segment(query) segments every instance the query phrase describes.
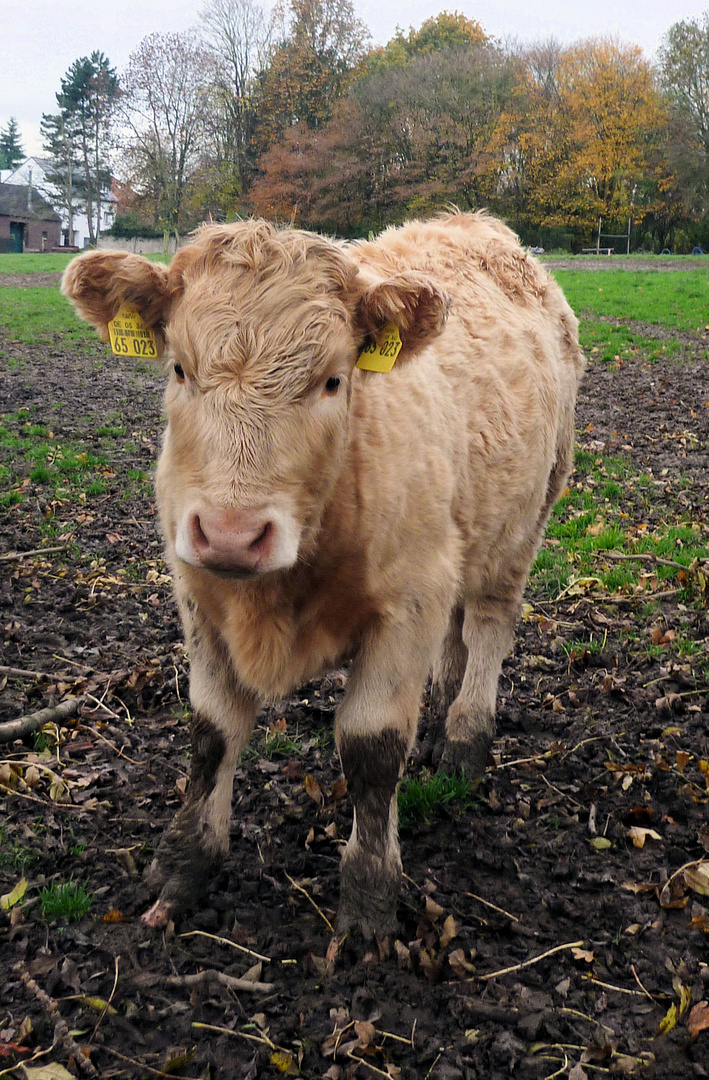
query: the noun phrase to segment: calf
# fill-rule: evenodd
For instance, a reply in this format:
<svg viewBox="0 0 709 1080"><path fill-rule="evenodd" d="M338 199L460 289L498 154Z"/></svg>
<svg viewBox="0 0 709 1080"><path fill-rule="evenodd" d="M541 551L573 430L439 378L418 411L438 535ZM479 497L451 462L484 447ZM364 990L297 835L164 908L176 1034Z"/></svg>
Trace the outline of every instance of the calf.
<svg viewBox="0 0 709 1080"><path fill-rule="evenodd" d="M258 221L203 226L167 269L132 254L91 252L71 262L62 289L105 340L116 314L129 307L141 317L153 352L166 355L168 424L157 470L157 503L190 658L192 764L188 797L159 846L151 876L161 895L144 920L157 927L193 898L227 851L234 772L262 702L287 696L294 688L349 658L351 671L336 723L336 741L354 808L353 831L343 852L338 927L384 937L394 930L401 865L397 831L397 786L415 739L422 689L431 669L432 759L446 769L481 775L493 735L497 681L511 643L525 581L552 506L565 485L572 462L575 396L583 365L575 318L558 287L503 224L481 213L453 213L386 231L375 241L347 244Z"/></svg>

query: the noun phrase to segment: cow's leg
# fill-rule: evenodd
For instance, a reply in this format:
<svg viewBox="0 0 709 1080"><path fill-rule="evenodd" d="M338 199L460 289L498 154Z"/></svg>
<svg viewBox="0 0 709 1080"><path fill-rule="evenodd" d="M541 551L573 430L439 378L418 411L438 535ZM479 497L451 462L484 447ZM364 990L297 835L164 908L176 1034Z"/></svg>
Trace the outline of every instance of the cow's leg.
<svg viewBox="0 0 709 1080"><path fill-rule="evenodd" d="M342 855L340 903L337 922L338 933L359 926L366 939L386 937L396 929L396 911L401 875L401 861L398 837L397 788L415 737L422 690L436 647L443 634L447 609L425 621L418 618L389 624L368 637L353 664L346 695L337 715L336 740L354 809L353 831Z"/></svg>
<svg viewBox="0 0 709 1080"><path fill-rule="evenodd" d="M144 924L161 927L178 911L193 906L204 893L209 880L228 851L233 781L236 766L254 725L258 704L237 682L226 650L205 634L192 633L187 641L190 651L190 696L193 713L190 728L192 755L187 798L160 842L156 856L148 872L149 885L160 892L158 900L143 917Z"/></svg>
<svg viewBox="0 0 709 1080"><path fill-rule="evenodd" d="M466 601L462 632L463 640L467 649L467 661L459 693L449 708L445 728L445 743L440 764L442 769L451 772L460 770L470 777L479 777L484 773L489 750L495 733L495 714L498 682L503 660L512 647L522 588L515 588L505 595L478 597Z"/></svg>
<svg viewBox="0 0 709 1080"><path fill-rule="evenodd" d="M463 640L462 633L464 612L462 606L456 606L452 613L443 643L432 669L430 696L428 708L424 723L418 760L421 764L437 766L440 762L444 748L446 735L445 725L449 710L460 690L465 672L468 658L468 651Z"/></svg>

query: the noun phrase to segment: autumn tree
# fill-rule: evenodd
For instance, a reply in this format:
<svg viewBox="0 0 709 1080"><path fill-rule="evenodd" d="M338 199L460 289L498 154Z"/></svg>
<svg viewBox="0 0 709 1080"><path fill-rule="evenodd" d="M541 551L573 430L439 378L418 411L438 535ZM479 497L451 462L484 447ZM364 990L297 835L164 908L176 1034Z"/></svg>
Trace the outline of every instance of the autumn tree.
<svg viewBox="0 0 709 1080"><path fill-rule="evenodd" d="M188 187L200 167L205 138L208 92L213 77L212 58L193 34L152 34L145 37L131 57L124 77L122 107L123 134L122 147L124 164L131 186L141 194L144 207L149 209L154 223L168 231L175 231L192 223L185 220L183 208Z"/></svg>
<svg viewBox="0 0 709 1080"><path fill-rule="evenodd" d="M658 145L668 117L654 83L653 74L639 47L623 45L609 39L591 39L566 48L548 47L545 56L537 50L526 57L510 123L511 152L507 180L521 218L544 225L569 227L590 241L601 217L606 223L606 232L625 224L629 216L638 223L651 209L658 190L647 179L659 180L665 167Z"/></svg>
<svg viewBox="0 0 709 1080"><path fill-rule="evenodd" d="M369 33L365 25L356 15L352 0L281 0L275 12L281 30L260 85L260 119L257 132L257 147L261 152L275 143L290 128L302 123L308 128L321 128L331 118L335 103L342 94L352 71L365 54Z"/></svg>
<svg viewBox="0 0 709 1080"><path fill-rule="evenodd" d="M505 102L513 86L514 68L499 50L478 40L479 35L473 26L472 41L466 36L463 46L447 47L448 37L442 34L443 48L427 48L404 54L384 48L390 62L363 63L347 94L336 103L331 120L322 128L294 127L261 161L262 174L251 194L258 211L294 215L304 224L357 234L415 214L425 214L453 202L468 208L494 203L505 150L501 122Z"/></svg>
<svg viewBox="0 0 709 1080"><path fill-rule="evenodd" d="M6 126L0 130L0 170L15 169L23 161L25 156L16 117L11 117Z"/></svg>

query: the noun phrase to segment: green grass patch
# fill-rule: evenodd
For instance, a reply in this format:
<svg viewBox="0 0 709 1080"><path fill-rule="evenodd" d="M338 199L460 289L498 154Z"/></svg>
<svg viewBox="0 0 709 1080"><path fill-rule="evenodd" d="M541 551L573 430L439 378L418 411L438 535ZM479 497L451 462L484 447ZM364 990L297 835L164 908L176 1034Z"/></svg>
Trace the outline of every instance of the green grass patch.
<svg viewBox="0 0 709 1080"><path fill-rule="evenodd" d="M405 828L418 823L430 822L438 816L443 808L455 803L462 811L472 800L472 792L471 781L459 774L451 775L441 772L430 774L425 772L421 778L405 777L401 782L398 793L398 811L400 825Z"/></svg>
<svg viewBox="0 0 709 1080"><path fill-rule="evenodd" d="M691 268L680 272L610 269L597 271L579 270L558 270L553 273L575 311L613 318L634 320L662 327L695 331L706 326L709 307L709 274L704 270Z"/></svg>
<svg viewBox="0 0 709 1080"><path fill-rule="evenodd" d="M0 325L11 339L29 344L46 345L54 343L60 334L64 345L84 346L97 341L94 329L79 320L66 298L56 289L30 286L0 288Z"/></svg>
<svg viewBox="0 0 709 1080"><path fill-rule="evenodd" d="M0 254L0 274L28 274L46 272L61 273L77 253L73 252L65 253L6 253Z"/></svg>
<svg viewBox="0 0 709 1080"><path fill-rule="evenodd" d="M77 921L87 914L93 904L93 897L87 886L70 878L66 883L51 883L48 887L39 888L42 910L42 916L45 920L62 919L69 921Z"/></svg>
<svg viewBox="0 0 709 1080"><path fill-rule="evenodd" d="M532 567L530 586L533 593L553 599L566 590L633 595L666 587L670 584L681 589L683 599L692 600L695 587L690 570L693 561L706 556L707 534L700 524L683 520L680 503L674 518L671 504L667 510L667 520L655 524L652 529L642 526L643 507L652 508L655 483L650 475L635 472L631 463L619 457L604 457L577 448L574 469L567 491L558 501L548 525L544 542ZM676 479L678 490L683 486L683 477ZM668 566L654 560L664 560L676 564ZM629 504L634 512L627 514Z"/></svg>

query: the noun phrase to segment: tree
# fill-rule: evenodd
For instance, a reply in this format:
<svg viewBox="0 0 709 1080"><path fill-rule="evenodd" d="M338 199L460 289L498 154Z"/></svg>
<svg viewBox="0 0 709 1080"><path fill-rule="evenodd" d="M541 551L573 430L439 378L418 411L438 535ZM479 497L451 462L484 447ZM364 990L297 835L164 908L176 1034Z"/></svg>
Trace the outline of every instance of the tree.
<svg viewBox="0 0 709 1080"><path fill-rule="evenodd" d="M178 231L185 223L183 209L187 189L200 167L206 127L208 92L214 73L211 55L192 33L154 34L145 37L130 58L123 84L124 90L121 108L124 131L122 147L124 162L132 184L151 208L153 222L167 231Z"/></svg>
<svg viewBox="0 0 709 1080"><path fill-rule="evenodd" d="M100 233L101 226L102 194L110 184L111 176L109 162L110 136L119 94L119 82L116 73L103 53L95 51L88 57L82 57L73 63L61 81L61 91L56 96L62 120L62 139L71 140L82 169L83 195L89 227L89 242L95 243Z"/></svg>
<svg viewBox="0 0 709 1080"><path fill-rule="evenodd" d="M660 149L661 136L667 124L667 112L655 87L652 72L639 47L622 45L611 39L591 39L566 48L548 47L545 55L537 49L523 60L521 87L514 98L510 119L510 155L507 182L514 193L517 212L523 221L573 229L588 243L596 230L599 216L607 222L607 230L624 228L629 217L638 222L655 207L660 182L666 169Z"/></svg>
<svg viewBox="0 0 709 1080"><path fill-rule="evenodd" d="M11 117L7 125L0 132L0 169L15 169L23 161L25 156L21 141L18 124L15 117Z"/></svg>
<svg viewBox="0 0 709 1080"><path fill-rule="evenodd" d="M290 128L302 123L309 128L322 128L331 117L336 102L344 91L351 73L364 56L369 33L364 23L356 16L352 0L287 0L289 6L284 8L282 0L275 12L282 25L280 41L272 51L270 63L261 80L257 147L260 152L272 145Z"/></svg>
<svg viewBox="0 0 709 1080"><path fill-rule="evenodd" d="M211 0L200 14L201 30L213 58L213 83L210 93L211 106L207 118L209 128L214 198L224 193L229 201L237 201L248 190L255 168L252 142L258 109L257 82L267 64L271 27L263 9L252 0Z"/></svg>
<svg viewBox="0 0 709 1080"><path fill-rule="evenodd" d="M80 166L78 141L72 134L64 114L60 112L56 114L43 114L40 126L44 149L48 156L51 164L47 174L47 181L50 186L41 193L57 210L66 214L69 246L74 245L74 216L81 207L85 198L85 187Z"/></svg>
<svg viewBox="0 0 709 1080"><path fill-rule="evenodd" d="M668 140L668 156L682 190L686 213L692 216L701 216L709 214L709 11L699 20L689 20L676 23L666 33L659 55L660 77L672 111L671 126L672 138Z"/></svg>

